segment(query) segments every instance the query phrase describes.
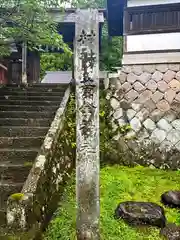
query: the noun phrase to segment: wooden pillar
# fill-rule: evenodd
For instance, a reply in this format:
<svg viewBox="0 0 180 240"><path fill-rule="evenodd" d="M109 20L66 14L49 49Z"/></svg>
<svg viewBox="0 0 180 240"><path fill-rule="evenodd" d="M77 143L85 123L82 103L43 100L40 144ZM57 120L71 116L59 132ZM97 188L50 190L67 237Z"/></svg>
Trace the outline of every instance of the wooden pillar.
<svg viewBox="0 0 180 240"><path fill-rule="evenodd" d="M99 216L100 212L99 195L99 27L98 10L94 9L89 9L87 10L77 10L76 14L77 18L75 30L76 30L75 37L75 57L74 61L75 67L76 98L76 144L77 148L76 157L76 190L77 212L77 240L87 239L96 240L100 239L99 234Z"/></svg>
<svg viewBox="0 0 180 240"><path fill-rule="evenodd" d="M22 43L22 83L25 84L27 83L27 45L26 43Z"/></svg>

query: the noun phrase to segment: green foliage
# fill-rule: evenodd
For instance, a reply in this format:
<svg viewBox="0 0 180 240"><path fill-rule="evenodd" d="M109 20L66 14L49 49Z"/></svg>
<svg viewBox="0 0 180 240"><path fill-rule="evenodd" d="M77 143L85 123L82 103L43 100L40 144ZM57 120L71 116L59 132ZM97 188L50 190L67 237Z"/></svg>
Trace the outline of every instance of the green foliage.
<svg viewBox="0 0 180 240"><path fill-rule="evenodd" d="M100 200L101 208L100 231L102 240L120 240L118 239L127 240L160 240L159 233L160 229L152 228L131 228L122 221L115 220L113 216L116 206L123 201L148 201L157 203L164 207L168 222L177 224L178 212L176 209L165 208L160 202L160 198L161 194L170 189L174 190L179 188L180 175L176 172L172 171L157 170L141 167L130 168L126 167L122 167L115 165L116 166L102 168L100 176L101 187L101 196ZM75 178L73 177L69 186L64 193L64 199L54 219L51 223L44 237L45 240L75 240L76 214L75 191Z"/></svg>
<svg viewBox="0 0 180 240"><path fill-rule="evenodd" d="M41 62L40 60L41 67L41 71L40 76L41 74L41 79L43 78L47 70L48 71L64 71L71 70L72 68L72 55L70 51L66 51L63 53L45 53L41 54Z"/></svg>
<svg viewBox="0 0 180 240"><path fill-rule="evenodd" d="M24 194L22 193L15 193L10 196L10 197L15 200L17 201L21 200L24 196Z"/></svg>

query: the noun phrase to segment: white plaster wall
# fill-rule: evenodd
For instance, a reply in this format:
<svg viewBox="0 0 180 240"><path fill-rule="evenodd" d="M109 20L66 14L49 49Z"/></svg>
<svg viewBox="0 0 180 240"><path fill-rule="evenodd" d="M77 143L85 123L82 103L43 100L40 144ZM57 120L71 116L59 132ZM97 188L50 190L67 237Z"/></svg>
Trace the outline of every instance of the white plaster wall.
<svg viewBox="0 0 180 240"><path fill-rule="evenodd" d="M166 4L175 3L180 3L180 0L128 0L127 5L129 7L141 6L152 5Z"/></svg>
<svg viewBox="0 0 180 240"><path fill-rule="evenodd" d="M158 50L179 49L180 49L180 33L164 33L160 34L153 34L139 35L135 35L127 36L127 52L130 51L139 51Z"/></svg>

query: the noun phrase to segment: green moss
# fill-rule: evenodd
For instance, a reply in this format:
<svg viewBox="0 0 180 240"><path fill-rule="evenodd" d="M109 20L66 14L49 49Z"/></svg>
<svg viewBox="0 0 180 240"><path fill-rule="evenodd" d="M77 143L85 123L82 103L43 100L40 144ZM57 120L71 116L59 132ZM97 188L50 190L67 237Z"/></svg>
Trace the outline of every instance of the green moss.
<svg viewBox="0 0 180 240"><path fill-rule="evenodd" d="M116 165L111 167L105 167L101 169L101 184L100 188L101 196L100 198L101 202L101 219L100 224L101 240L144 240L162 240L159 236L159 229L155 228L133 228L129 226L122 221L115 220L113 216L115 208L120 202L133 200L134 201L148 201L156 203L164 207L166 215L168 222L179 223L178 218L178 211L175 209L165 208L160 202L160 197L163 192L170 190L175 190L179 189L180 175L178 172L152 169L141 167L130 168L126 167L121 167ZM75 190L75 183L72 183L65 192L63 201L55 218L51 223L44 237L44 240L75 240L76 217Z"/></svg>
<svg viewBox="0 0 180 240"><path fill-rule="evenodd" d="M22 199L24 196L24 194L22 193L15 193L11 195L11 198L17 201Z"/></svg>
<svg viewBox="0 0 180 240"><path fill-rule="evenodd" d="M33 164L33 162L24 162L24 166L27 167L31 167Z"/></svg>

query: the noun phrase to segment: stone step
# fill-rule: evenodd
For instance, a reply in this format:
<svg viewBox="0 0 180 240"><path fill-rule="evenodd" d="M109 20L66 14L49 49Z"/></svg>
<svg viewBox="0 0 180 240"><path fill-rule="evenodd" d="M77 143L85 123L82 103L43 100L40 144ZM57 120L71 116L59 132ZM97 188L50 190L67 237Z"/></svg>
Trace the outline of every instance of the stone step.
<svg viewBox="0 0 180 240"><path fill-rule="evenodd" d="M17 111L15 110L20 111L39 111L37 112L42 111L53 111L55 112L58 108L58 107L53 105L51 106L37 106L39 105L35 106L17 105L2 105L0 101L0 111Z"/></svg>
<svg viewBox="0 0 180 240"><path fill-rule="evenodd" d="M53 118L55 114L55 112L49 111L38 112L36 111L0 111L0 118L30 118L34 119L39 118Z"/></svg>
<svg viewBox="0 0 180 240"><path fill-rule="evenodd" d="M40 88L41 89L46 88L44 89L49 88L54 88L52 89L61 88L59 89L67 88L69 85L69 83L58 83L60 84L54 83L43 83L27 84L28 85L24 84L18 84L14 83L16 84L8 84L5 86L2 87L5 88L18 88L16 87L23 88L38 88L36 89Z"/></svg>
<svg viewBox="0 0 180 240"><path fill-rule="evenodd" d="M53 120L53 118L33 118L35 119L27 118L0 118L0 126L21 126L38 127L50 127L51 123Z"/></svg>
<svg viewBox="0 0 180 240"><path fill-rule="evenodd" d="M44 137L49 129L48 127L28 127L20 126L22 127L16 126L9 127L5 126L1 126L0 129L0 136L3 137L34 137L39 136L39 137L44 135Z"/></svg>
<svg viewBox="0 0 180 240"><path fill-rule="evenodd" d="M25 162L21 164L14 164L10 163L10 164L6 162L0 162L0 181L10 181L14 183L22 182L26 182L25 181L29 173L31 168L32 168L32 162Z"/></svg>
<svg viewBox="0 0 180 240"><path fill-rule="evenodd" d="M15 95L11 95L5 96L0 94L0 101L3 100L17 100L21 101L21 100L25 101L23 100L32 101L50 101L61 102L62 98L62 95L56 96L41 96L39 95L35 96L31 96L23 95L25 96L21 95L23 96Z"/></svg>
<svg viewBox="0 0 180 240"><path fill-rule="evenodd" d="M2 88L0 88L0 91L11 91L9 92L18 91L16 90L21 91L25 91L32 92L36 91L43 92L62 92L62 91L64 92L68 87L68 85L64 85L62 86L60 85L52 87L54 86L43 86L39 87L38 85L29 86L25 87L21 85L16 85L18 86L5 86Z"/></svg>
<svg viewBox="0 0 180 240"><path fill-rule="evenodd" d="M62 96L64 95L64 91L55 92L45 91L47 92L43 91L33 91L35 92L23 90L19 91L21 90L17 91L19 90L15 91L8 91L10 90L6 91L1 89L0 92L1 95L8 96L46 96L48 97L55 96L53 97L58 96L56 97Z"/></svg>
<svg viewBox="0 0 180 240"><path fill-rule="evenodd" d="M51 105L59 107L62 99L58 101L36 101L20 100L2 100L0 103L2 105L21 105L25 106L23 105L30 106L53 106Z"/></svg>
<svg viewBox="0 0 180 240"><path fill-rule="evenodd" d="M40 149L38 148L19 149L17 149L3 148L5 149L0 149L0 162L6 162L10 164L12 163L15 164L19 163L18 164L26 162L30 162L34 161Z"/></svg>
<svg viewBox="0 0 180 240"><path fill-rule="evenodd" d="M40 147L42 145L44 138L44 136L39 136L41 137L0 137L0 148L10 148L8 147L15 148L25 148L32 147L32 148L36 147Z"/></svg>
<svg viewBox="0 0 180 240"><path fill-rule="evenodd" d="M23 185L23 183L13 183L9 181L0 181L0 208L6 209L7 201L8 197L12 194L14 193L18 193L21 192Z"/></svg>

